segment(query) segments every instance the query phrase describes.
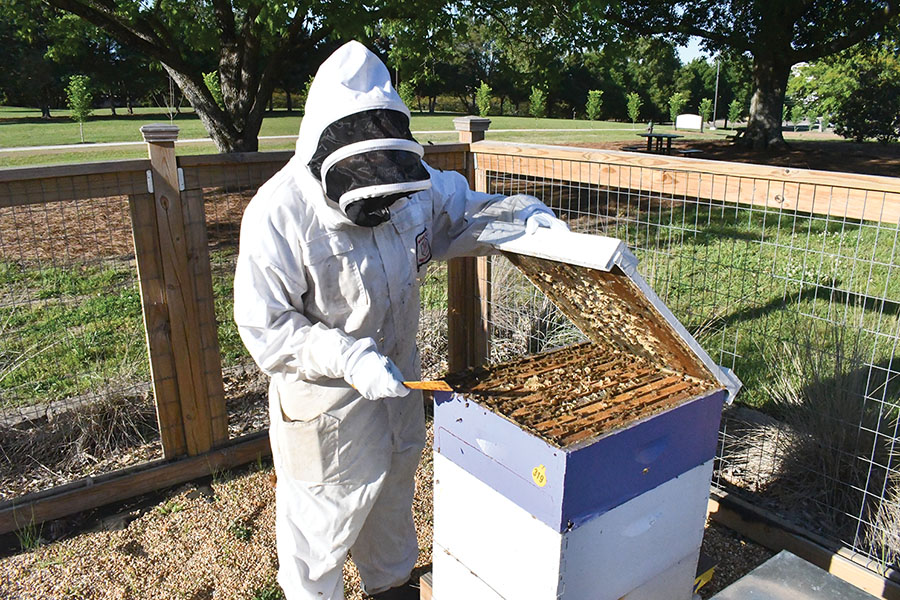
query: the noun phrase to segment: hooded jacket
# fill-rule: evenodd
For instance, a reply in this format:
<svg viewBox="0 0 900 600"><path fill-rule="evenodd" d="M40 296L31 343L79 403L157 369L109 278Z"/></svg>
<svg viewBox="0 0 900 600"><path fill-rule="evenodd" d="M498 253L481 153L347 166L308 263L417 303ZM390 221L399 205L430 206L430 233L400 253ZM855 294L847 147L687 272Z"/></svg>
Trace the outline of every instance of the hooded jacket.
<svg viewBox="0 0 900 600"><path fill-rule="evenodd" d="M407 379L416 379L420 372L415 344L419 307L419 284L430 261L491 252L491 248L476 242L481 231L490 220L521 221L536 210L550 211L533 197L490 195L471 191L461 174L432 169L420 161L421 148L408 133L409 111L391 85L389 72L378 58L358 42L348 42L322 64L311 86L294 156L282 170L260 188L244 213L234 286L235 292L234 314L242 340L261 369L278 382L306 382L315 387L350 389L342 380L346 352L356 340L370 336L380 352L393 360ZM403 165L388 183L379 179L384 169L372 168L373 183L360 178L343 187L341 196L325 189L333 183L322 167L371 150L395 152ZM351 200L386 193L412 193L389 205L389 220L372 228L355 225L344 211L347 190ZM393 122L380 128L379 119Z"/></svg>

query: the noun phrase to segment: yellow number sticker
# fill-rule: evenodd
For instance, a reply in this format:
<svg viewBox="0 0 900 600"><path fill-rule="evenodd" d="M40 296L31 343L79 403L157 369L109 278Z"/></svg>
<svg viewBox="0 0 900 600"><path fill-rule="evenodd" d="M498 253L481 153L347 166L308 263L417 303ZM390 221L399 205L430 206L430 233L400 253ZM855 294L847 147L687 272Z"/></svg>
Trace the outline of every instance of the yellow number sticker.
<svg viewBox="0 0 900 600"><path fill-rule="evenodd" d="M532 473L532 477L536 485L540 487L544 487L547 481L546 478L546 470L544 465L540 465L533 468Z"/></svg>

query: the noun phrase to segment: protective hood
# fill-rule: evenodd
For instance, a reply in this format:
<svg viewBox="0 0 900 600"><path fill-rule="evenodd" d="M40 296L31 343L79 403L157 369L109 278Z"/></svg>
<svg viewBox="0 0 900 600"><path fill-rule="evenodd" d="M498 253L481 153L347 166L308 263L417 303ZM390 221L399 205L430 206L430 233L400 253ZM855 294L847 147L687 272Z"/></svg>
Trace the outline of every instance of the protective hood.
<svg viewBox="0 0 900 600"><path fill-rule="evenodd" d="M423 149L413 138L409 129L409 111L392 86L387 68L377 57L360 43L351 41L335 51L320 67L310 88L297 143L296 159L321 186L327 203L358 225L375 226L389 218L388 207L398 199L430 187L429 174L422 163Z"/></svg>

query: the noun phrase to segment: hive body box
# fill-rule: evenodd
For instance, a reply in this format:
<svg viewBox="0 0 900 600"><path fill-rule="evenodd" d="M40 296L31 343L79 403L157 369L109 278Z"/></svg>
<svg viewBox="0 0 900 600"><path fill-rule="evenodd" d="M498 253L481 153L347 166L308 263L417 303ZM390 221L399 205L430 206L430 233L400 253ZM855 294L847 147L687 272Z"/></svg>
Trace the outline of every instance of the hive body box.
<svg viewBox="0 0 900 600"><path fill-rule="evenodd" d="M518 238L500 230L493 241L592 340L588 344L532 358L525 365L507 364L450 381L457 391L435 393L434 599L441 600L474 599L689 600L705 521L710 478L722 405L741 385L729 372L716 366L635 271L636 260L619 240L570 233L545 232ZM581 376L578 398L558 398L551 383Z"/></svg>

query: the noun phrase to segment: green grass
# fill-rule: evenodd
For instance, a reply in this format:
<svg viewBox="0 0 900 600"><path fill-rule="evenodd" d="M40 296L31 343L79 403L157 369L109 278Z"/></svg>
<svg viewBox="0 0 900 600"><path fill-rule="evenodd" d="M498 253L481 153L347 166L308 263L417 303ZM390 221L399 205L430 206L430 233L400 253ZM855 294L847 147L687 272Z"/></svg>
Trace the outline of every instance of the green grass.
<svg viewBox="0 0 900 600"><path fill-rule="evenodd" d="M77 395L127 376L146 378L148 373L139 294L132 281L133 273L129 264L69 265L65 267L34 267L9 261L0 263L0 287L3 299L0 318L0 389L3 399L0 405L16 405Z"/></svg>
<svg viewBox="0 0 900 600"><path fill-rule="evenodd" d="M106 109L97 110L85 125L86 144L80 144L78 124L68 118L67 111L53 111L53 119L41 120L39 111L13 107L0 107L0 167L11 167L101 161L147 157L144 145L111 147L97 146L97 143L138 142L142 139L139 130L143 124L169 121L169 116L159 109L149 108L136 109L136 115L130 116L121 111L113 118ZM619 141L643 142L635 135L646 126L638 122L634 127L629 123L503 116L492 116L487 140L533 143L564 143L568 144ZM411 127L420 143L435 144L458 141L452 120L461 115L450 113L432 115L413 113ZM261 127L260 136L294 136L298 132L301 118L297 112L276 111L267 115ZM179 139L184 140L207 138L207 133L197 117L189 110L175 117L173 122L180 127ZM216 149L210 140L202 143L179 143L177 149L179 155L215 153ZM286 139L261 139L260 150L288 150L294 148L294 141ZM77 149L3 152L4 148L54 145L79 145ZM687 137L713 139L725 135L725 130L715 132L689 133ZM532 129L547 130L564 129L592 131L553 132L527 131Z"/></svg>
<svg viewBox="0 0 900 600"><path fill-rule="evenodd" d="M695 334L717 363L733 366L745 385L742 398L747 405L762 406L770 402L767 390L785 344L796 344L803 333L819 327L840 327L865 331L866 359L869 364L888 366L893 355L892 339L897 327L900 304L900 282L895 273L894 242L898 228L865 222L838 222L815 217L770 214L742 207L678 207L655 210L641 217L642 225L631 224L609 232L637 247L641 271L683 324ZM834 353L834 348L823 347L816 349L825 354Z"/></svg>

